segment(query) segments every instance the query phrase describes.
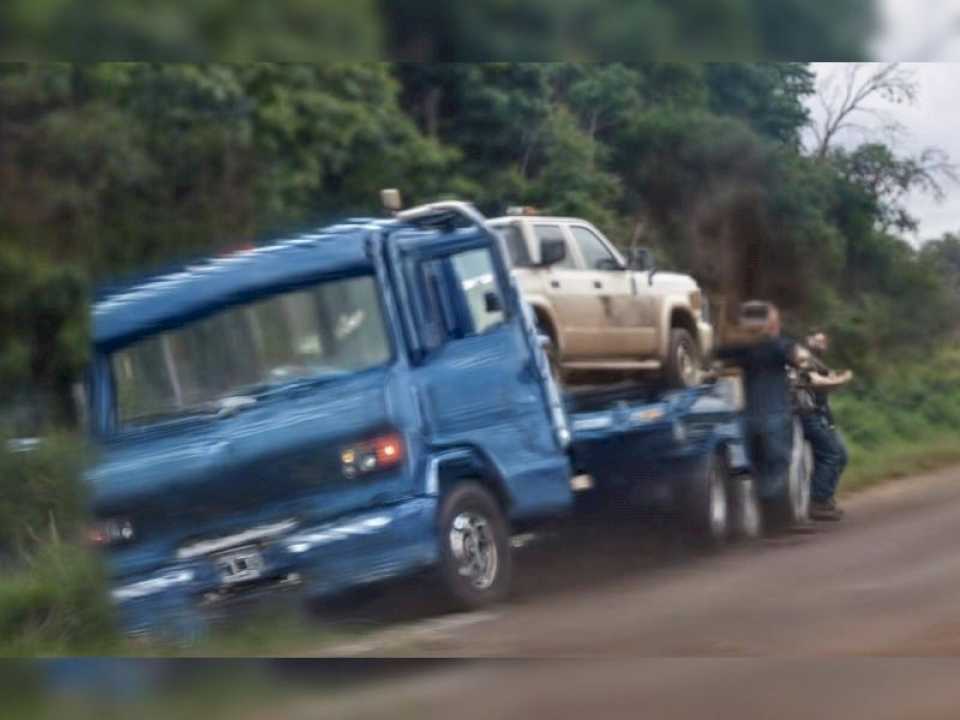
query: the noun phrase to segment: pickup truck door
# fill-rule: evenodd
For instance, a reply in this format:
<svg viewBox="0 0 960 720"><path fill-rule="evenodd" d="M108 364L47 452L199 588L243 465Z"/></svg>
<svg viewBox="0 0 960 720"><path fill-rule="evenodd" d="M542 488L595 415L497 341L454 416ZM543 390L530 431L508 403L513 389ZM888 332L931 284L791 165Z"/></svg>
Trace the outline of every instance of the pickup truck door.
<svg viewBox="0 0 960 720"><path fill-rule="evenodd" d="M419 247L413 246L402 254L407 297L415 316L420 350L412 368L412 388L423 416L425 441L437 449L470 447L494 466L509 485L512 498L511 513L514 517L565 508L570 503L569 462L554 433L551 411L537 369L532 336L528 335L518 295L510 281L508 269L492 245L492 238L454 236L450 243L431 242Z"/></svg>
<svg viewBox="0 0 960 720"><path fill-rule="evenodd" d="M563 239L567 247L567 256L561 263L541 270L544 293L549 298L560 335L565 360L588 357L592 354L599 314L599 310L594 299L596 292L593 281L583 269L579 255L570 238L561 225L556 223L533 223L534 238L538 245L543 240Z"/></svg>
<svg viewBox="0 0 960 720"><path fill-rule="evenodd" d="M568 229L584 264L583 274L589 284L593 299L592 307L595 314L590 345L590 356L595 358L634 359L647 355L654 349L655 331L652 314L644 304L648 298L641 293L634 280L634 275L613 252L606 241L587 226L573 224Z"/></svg>

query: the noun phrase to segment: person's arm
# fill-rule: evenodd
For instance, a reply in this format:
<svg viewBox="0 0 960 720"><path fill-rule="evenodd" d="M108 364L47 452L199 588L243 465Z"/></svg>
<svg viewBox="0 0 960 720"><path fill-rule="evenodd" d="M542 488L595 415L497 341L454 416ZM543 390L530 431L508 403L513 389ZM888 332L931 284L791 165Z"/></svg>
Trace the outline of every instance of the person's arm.
<svg viewBox="0 0 960 720"><path fill-rule="evenodd" d="M842 373L829 372L829 374L823 374L814 372L810 374L811 384L818 392L828 393L839 389L848 384L853 378L853 372L848 370Z"/></svg>

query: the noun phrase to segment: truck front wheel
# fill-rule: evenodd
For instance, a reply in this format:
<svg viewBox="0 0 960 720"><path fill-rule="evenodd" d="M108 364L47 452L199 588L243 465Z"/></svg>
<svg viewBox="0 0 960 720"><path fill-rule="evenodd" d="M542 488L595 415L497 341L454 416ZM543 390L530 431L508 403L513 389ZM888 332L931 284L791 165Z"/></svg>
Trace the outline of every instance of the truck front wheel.
<svg viewBox="0 0 960 720"><path fill-rule="evenodd" d="M468 482L456 486L443 500L439 515L440 579L451 600L461 609L475 609L495 603L506 597L510 587L512 568L511 545L507 522L498 502L481 484Z"/></svg>
<svg viewBox="0 0 960 720"><path fill-rule="evenodd" d="M701 376L701 360L698 346L689 332L682 328L673 328L670 332L670 341L664 369L665 379L671 388L690 388L699 384Z"/></svg>

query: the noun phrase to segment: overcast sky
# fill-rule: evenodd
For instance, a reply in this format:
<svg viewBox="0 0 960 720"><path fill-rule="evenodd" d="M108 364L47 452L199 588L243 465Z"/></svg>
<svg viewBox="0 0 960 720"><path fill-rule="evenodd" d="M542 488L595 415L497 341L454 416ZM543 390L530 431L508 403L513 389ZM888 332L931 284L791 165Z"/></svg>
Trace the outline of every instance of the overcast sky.
<svg viewBox="0 0 960 720"><path fill-rule="evenodd" d="M879 102L874 106L888 111L891 117L904 126L905 132L894 145L900 154L917 154L926 147L935 146L944 149L953 161L960 164L960 0L879 0L884 28L875 42L874 54L879 59L921 61L906 65L916 77L919 88L918 98L912 107ZM947 198L939 204L929 197L917 194L908 199L908 208L920 221L920 230L912 240L919 241L934 238L947 231L960 231L960 186L946 185ZM818 77L837 70L829 64L814 64ZM864 138L849 136L842 140L847 144L854 144ZM859 121L877 126L880 122L862 116ZM815 114L819 111L814 104L810 106Z"/></svg>
<svg viewBox="0 0 960 720"><path fill-rule="evenodd" d="M912 63L903 65L915 76L919 91L914 105L896 105L879 99L872 104L874 109L882 110L903 127L903 131L892 144L899 155L914 155L931 146L942 148L955 163L960 164L960 63ZM960 231L960 186L947 182L945 189L948 197L940 204L930 197L917 193L908 198L908 209L920 220L920 230L911 240L920 241L935 238L948 231ZM843 67L819 62L813 65L819 79L830 73L842 72ZM879 130L884 123L868 115L862 115L856 121ZM841 139L844 144L853 145L866 139L861 134L849 133ZM816 118L822 113L816 102L812 102L810 108Z"/></svg>

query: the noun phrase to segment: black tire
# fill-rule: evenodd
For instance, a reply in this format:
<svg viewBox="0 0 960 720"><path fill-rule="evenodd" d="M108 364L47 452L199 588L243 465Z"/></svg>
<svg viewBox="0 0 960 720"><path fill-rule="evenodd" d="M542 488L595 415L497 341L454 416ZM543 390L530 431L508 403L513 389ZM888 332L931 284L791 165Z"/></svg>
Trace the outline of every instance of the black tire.
<svg viewBox="0 0 960 720"><path fill-rule="evenodd" d="M794 417L794 436L788 480L782 494L766 501L765 516L765 524L772 530L787 530L809 521L809 512L812 472L813 468L811 447L804 437L802 426L799 418Z"/></svg>
<svg viewBox="0 0 960 720"><path fill-rule="evenodd" d="M700 382L702 362L698 345L689 332L682 328L675 328L670 331L669 347L664 369L664 378L669 387L682 389L696 386Z"/></svg>
<svg viewBox="0 0 960 720"><path fill-rule="evenodd" d="M728 483L728 500L730 511L730 529L732 539L743 542L753 542L763 535L763 513L758 494L756 483L752 476L744 474L729 477Z"/></svg>
<svg viewBox="0 0 960 720"><path fill-rule="evenodd" d="M507 521L499 504L490 492L477 482L465 482L453 488L443 499L438 518L438 540L440 544L440 579L447 596L458 609L471 610L481 608L502 601L509 592L512 574L512 549Z"/></svg>
<svg viewBox="0 0 960 720"><path fill-rule="evenodd" d="M692 541L698 546L705 549L716 549L726 543L730 535L730 521L727 472L726 465L720 455L714 454L706 459L698 473L687 483L684 494L682 510Z"/></svg>

